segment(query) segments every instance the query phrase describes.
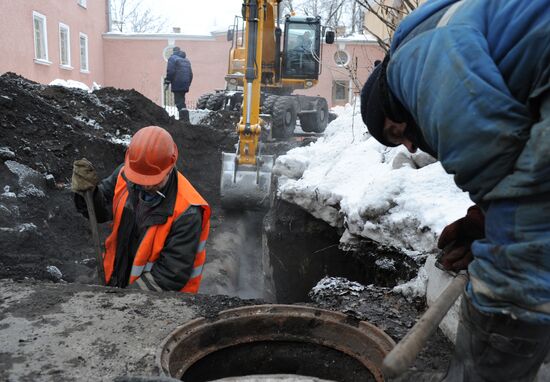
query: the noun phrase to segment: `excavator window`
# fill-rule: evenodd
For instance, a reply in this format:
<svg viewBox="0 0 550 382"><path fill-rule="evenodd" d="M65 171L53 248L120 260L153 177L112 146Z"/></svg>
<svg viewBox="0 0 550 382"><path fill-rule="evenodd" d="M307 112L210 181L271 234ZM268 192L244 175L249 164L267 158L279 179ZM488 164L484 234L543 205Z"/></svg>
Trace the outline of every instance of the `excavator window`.
<svg viewBox="0 0 550 382"><path fill-rule="evenodd" d="M316 20L312 22L293 22L288 20L285 24L285 34L283 54L283 77L287 78L308 79L317 79L319 71L320 43L320 24Z"/></svg>

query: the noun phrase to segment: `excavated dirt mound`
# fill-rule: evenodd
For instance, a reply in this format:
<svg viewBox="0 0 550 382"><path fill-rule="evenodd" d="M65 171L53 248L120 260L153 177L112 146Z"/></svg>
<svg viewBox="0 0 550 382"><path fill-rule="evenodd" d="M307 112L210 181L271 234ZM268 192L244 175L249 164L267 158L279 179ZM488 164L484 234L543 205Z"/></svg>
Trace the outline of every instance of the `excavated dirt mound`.
<svg viewBox="0 0 550 382"><path fill-rule="evenodd" d="M232 150L237 139L234 131L235 115L216 114L215 128L210 125L187 125L172 118L160 107L136 91L106 88L90 93L80 90L38 84L11 73L0 76L0 241L3 245L0 261L0 278L26 278L90 282L94 274L95 262L88 222L76 212L69 187L73 160L85 157L94 163L100 177L108 176L123 159L124 152L132 134L144 126L157 125L166 129L172 134L180 150L178 167L209 202L215 211L219 208L219 174L221 169L220 154L222 150ZM107 227L102 227L103 235L107 234Z"/></svg>

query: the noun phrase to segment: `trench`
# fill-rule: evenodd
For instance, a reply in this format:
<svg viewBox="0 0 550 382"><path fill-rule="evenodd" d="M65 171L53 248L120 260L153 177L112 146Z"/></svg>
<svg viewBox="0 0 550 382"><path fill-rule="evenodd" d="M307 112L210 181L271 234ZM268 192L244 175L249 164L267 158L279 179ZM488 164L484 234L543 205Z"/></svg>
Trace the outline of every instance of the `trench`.
<svg viewBox="0 0 550 382"><path fill-rule="evenodd" d="M208 249L215 259L227 259L221 262L214 261L207 270L205 286L201 293L213 294L220 293L239 297L245 299L259 299L273 303L297 303L309 301L308 292L325 276L340 277L366 285L372 284L389 287L395 286L398 281L411 279L417 271L417 265L410 259L397 252L387 248L380 248L374 243L364 240L355 251L345 251L340 248L340 231L296 206L281 200L275 200L268 212L251 211L239 212L225 212L223 226L212 235ZM391 259L395 265L391 268L381 268L375 265L380 258ZM219 274L226 274L226 282L220 282Z"/></svg>

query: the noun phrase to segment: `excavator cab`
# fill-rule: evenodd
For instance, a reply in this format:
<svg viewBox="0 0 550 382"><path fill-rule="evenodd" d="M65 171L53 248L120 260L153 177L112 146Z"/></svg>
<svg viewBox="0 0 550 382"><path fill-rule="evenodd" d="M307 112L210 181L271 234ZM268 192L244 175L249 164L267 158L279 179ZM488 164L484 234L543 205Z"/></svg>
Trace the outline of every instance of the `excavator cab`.
<svg viewBox="0 0 550 382"><path fill-rule="evenodd" d="M320 69L321 35L321 26L320 17L295 17L287 16L285 20L284 38L282 66L282 77L290 79L313 79L317 81Z"/></svg>

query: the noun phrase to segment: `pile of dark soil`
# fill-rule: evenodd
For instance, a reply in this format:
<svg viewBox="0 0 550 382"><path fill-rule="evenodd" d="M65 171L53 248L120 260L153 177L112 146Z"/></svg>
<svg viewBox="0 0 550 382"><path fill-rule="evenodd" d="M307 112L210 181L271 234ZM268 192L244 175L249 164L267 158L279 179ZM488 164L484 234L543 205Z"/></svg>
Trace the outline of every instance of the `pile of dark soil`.
<svg viewBox="0 0 550 382"><path fill-rule="evenodd" d="M237 138L234 132L235 115L217 115L216 125L188 125L169 117L166 111L136 91L106 88L90 93L82 90L38 84L11 73L0 76L0 241L3 245L0 261L0 278L26 278L92 282L95 261L88 222L76 212L69 187L73 160L85 157L94 163L100 177L108 176L123 160L126 145L133 133L144 126L157 125L166 129L172 134L180 150L179 168L216 210L219 206L219 175L221 168L221 150L232 151Z"/></svg>
<svg viewBox="0 0 550 382"><path fill-rule="evenodd" d="M386 288L372 285L366 286L340 278L325 278L319 283L322 287L317 287L310 292L310 297L316 307L343 312L358 320L365 320L383 330L398 343L414 325L426 308L424 299L416 298L410 301L400 294L392 292L391 288ZM444 335L441 330L437 330L428 340L427 344L415 360L413 368L423 371L432 371L445 372L453 351L453 345Z"/></svg>

